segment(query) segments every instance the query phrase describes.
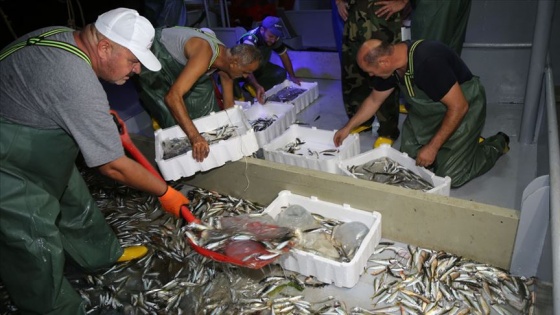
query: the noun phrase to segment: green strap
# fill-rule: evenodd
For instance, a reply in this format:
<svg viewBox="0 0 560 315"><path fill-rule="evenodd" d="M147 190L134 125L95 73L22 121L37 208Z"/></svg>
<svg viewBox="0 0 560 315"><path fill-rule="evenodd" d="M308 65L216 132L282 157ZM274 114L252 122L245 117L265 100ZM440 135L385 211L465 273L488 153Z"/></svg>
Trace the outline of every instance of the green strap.
<svg viewBox="0 0 560 315"><path fill-rule="evenodd" d="M220 51L220 48L218 43L213 41L210 43L216 51L216 54L213 54L207 70L210 69L213 64L219 55ZM195 29L198 31L208 36L217 40L219 40L214 34L208 33L205 32L199 29Z"/></svg>
<svg viewBox="0 0 560 315"><path fill-rule="evenodd" d="M51 47L58 48L62 49L74 54L82 59L91 65L91 61L87 55L81 50L77 47L68 43L60 41L46 39L46 37L54 35L59 33L71 31L73 30L69 29L59 28L48 31L40 35L31 37L26 40L13 45L8 47L1 52L0 53L0 61L2 61L6 58L12 54L25 47L34 45Z"/></svg>
<svg viewBox="0 0 560 315"><path fill-rule="evenodd" d="M415 48L424 40L419 40L415 42L414 42L411 47L408 54L408 67L404 77L405 83L405 85L410 96L413 97L415 96L413 85L414 74L413 55Z"/></svg>

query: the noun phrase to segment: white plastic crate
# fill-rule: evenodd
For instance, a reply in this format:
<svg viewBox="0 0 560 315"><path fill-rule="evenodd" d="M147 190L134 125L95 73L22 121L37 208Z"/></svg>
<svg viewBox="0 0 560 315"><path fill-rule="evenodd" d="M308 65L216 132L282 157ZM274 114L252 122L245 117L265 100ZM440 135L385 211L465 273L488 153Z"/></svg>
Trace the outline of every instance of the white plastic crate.
<svg viewBox="0 0 560 315"><path fill-rule="evenodd" d="M343 174L356 178L359 178L352 174L348 169L348 167L359 165L384 157L390 158L404 167L431 183L435 187L425 192L441 195L449 196L450 192L451 179L449 176L443 177L436 176L433 172L423 167L416 166L416 162L405 153L399 151L386 144L384 144L379 147L347 159L341 160L338 165Z"/></svg>
<svg viewBox="0 0 560 315"><path fill-rule="evenodd" d="M298 125L291 125L283 134L274 139L263 147L264 158L275 162L303 167L322 171L335 174L343 174L338 166L338 162L342 160L359 154L360 148L359 134L352 134L348 136L338 148L334 144L333 139L335 131L322 130L315 127L306 127ZM282 150L287 145L294 142L297 138L306 143L300 145L298 150L293 153L289 153ZM331 156L329 153L319 153L328 150L334 150L338 149L338 152Z"/></svg>
<svg viewBox="0 0 560 315"><path fill-rule="evenodd" d="M271 116L275 116L276 120L264 130L260 131L255 131L255 135L258 143L261 148L275 138L281 135L291 124L295 122L296 116L295 106L293 104L274 102L268 102L263 105L256 103L249 107L244 112L249 123L254 120L261 118L270 118Z"/></svg>
<svg viewBox="0 0 560 315"><path fill-rule="evenodd" d="M351 288L359 281L360 276L363 272L369 258L373 253L381 238L381 214L375 211L371 212L353 208L347 204L339 205L319 200L315 196L309 197L293 194L287 190L279 192L278 196L263 212L275 218L289 205L300 205L310 212L332 219L340 220L346 222L362 222L370 229L350 262L341 262L330 259L302 250L294 248L279 258L278 263L285 269L309 276L314 276L320 281L327 283L332 283L336 286Z"/></svg>
<svg viewBox="0 0 560 315"><path fill-rule="evenodd" d="M294 105L297 113L303 110L307 106L317 99L319 95L318 82L300 82L302 85L298 85L288 80L281 83L276 85L264 93L266 98L272 96L284 88L289 87L305 89L306 91L301 94L296 98L289 102Z"/></svg>
<svg viewBox="0 0 560 315"><path fill-rule="evenodd" d="M233 107L219 112L213 112L209 115L193 120L194 124L200 133L211 131L226 125L233 125L237 127L236 131L237 135L225 140L210 144L210 151L208 157L201 162L197 162L192 156L192 151L189 151L184 154L164 160L163 154L162 141L170 139L181 138L186 136L182 129L177 125L170 128L155 130L155 160L165 180L176 180L182 177L186 177L194 175L197 171L206 171L225 164L226 162L238 160L245 156L249 156L256 152L259 148L255 134L248 122L241 108L237 104Z"/></svg>

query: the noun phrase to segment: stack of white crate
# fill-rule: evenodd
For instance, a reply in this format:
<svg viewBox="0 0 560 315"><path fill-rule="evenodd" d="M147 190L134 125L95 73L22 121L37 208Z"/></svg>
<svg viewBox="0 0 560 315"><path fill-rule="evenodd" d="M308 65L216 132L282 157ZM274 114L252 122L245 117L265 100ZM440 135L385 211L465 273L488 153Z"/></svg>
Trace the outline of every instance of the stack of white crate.
<svg viewBox="0 0 560 315"><path fill-rule="evenodd" d="M206 171L225 164L226 162L238 160L245 156L249 156L256 152L259 148L255 134L240 106L236 105L234 107L218 112L214 112L207 116L192 120L194 124L200 133L211 131L227 125L236 127L235 135L226 140L222 140L216 143L210 144L210 151L208 157L201 162L197 162L192 156L192 151L188 151L184 154L166 159L162 159L164 154L162 145L163 141L178 138L187 137L179 125L168 128L155 130L155 160L165 180L177 180L182 177L186 177L194 175L197 171Z"/></svg>

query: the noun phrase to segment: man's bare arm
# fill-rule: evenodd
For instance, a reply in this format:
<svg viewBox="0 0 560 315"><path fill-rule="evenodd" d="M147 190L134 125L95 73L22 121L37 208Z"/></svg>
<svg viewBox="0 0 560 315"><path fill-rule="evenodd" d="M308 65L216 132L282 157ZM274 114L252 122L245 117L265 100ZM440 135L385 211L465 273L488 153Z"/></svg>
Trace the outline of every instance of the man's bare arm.
<svg viewBox="0 0 560 315"><path fill-rule="evenodd" d="M193 38L186 43L185 48L185 56L189 60L169 90L165 97L165 103L169 108L174 118L190 140L192 147L193 158L199 162L208 156L209 150L209 146L206 140L201 136L189 115L183 99L183 97L192 87L201 76L206 74L212 55L212 51L209 44L204 40L197 38Z"/></svg>
<svg viewBox="0 0 560 315"><path fill-rule="evenodd" d="M280 57L280 58L284 67L288 73L289 76L291 81L299 85L302 83L300 81L295 74L292 63L287 51L286 51L278 56Z"/></svg>
<svg viewBox="0 0 560 315"><path fill-rule="evenodd" d="M122 157L98 167L99 171L104 175L118 182L128 186L151 194L157 196L163 195L167 189L167 185L165 182L158 178L148 171L141 165L135 161L123 155Z"/></svg>
<svg viewBox="0 0 560 315"><path fill-rule="evenodd" d="M433 164L438 151L457 129L461 123L468 110L469 106L467 101L461 90L460 85L456 82L447 93L440 101L448 108L439 129L428 143L419 150L416 159L417 165L427 167Z"/></svg>

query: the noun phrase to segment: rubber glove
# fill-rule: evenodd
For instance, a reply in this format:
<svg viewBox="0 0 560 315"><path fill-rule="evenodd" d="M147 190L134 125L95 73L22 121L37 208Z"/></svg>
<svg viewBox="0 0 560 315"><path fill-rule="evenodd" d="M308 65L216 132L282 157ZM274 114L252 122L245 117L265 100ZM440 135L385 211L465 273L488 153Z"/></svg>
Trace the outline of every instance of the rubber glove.
<svg viewBox="0 0 560 315"><path fill-rule="evenodd" d="M180 215L180 210L183 205L188 205L190 202L187 197L186 197L180 192L176 190L170 186L168 186L167 191L163 195L158 198L164 210L169 213L177 217L181 216Z"/></svg>

